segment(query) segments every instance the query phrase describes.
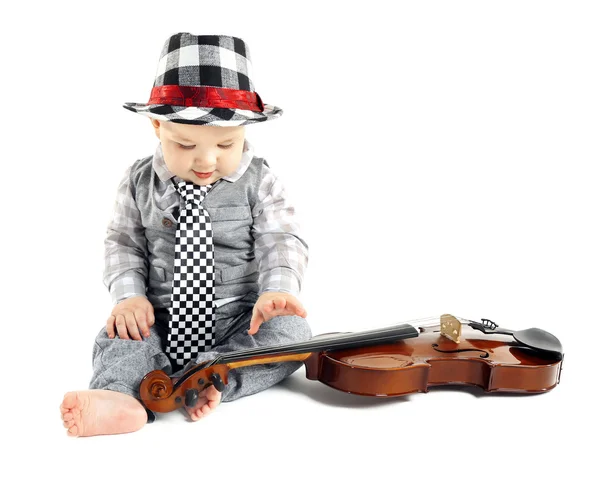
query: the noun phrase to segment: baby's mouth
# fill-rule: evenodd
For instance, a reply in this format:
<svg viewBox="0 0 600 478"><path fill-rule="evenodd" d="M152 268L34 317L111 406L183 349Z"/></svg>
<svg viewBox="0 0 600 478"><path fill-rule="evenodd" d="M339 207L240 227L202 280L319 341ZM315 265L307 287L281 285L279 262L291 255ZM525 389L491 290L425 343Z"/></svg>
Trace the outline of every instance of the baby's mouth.
<svg viewBox="0 0 600 478"><path fill-rule="evenodd" d="M196 176L200 178L205 179L209 178L214 172L214 171L203 173L197 172L193 170L192 170Z"/></svg>

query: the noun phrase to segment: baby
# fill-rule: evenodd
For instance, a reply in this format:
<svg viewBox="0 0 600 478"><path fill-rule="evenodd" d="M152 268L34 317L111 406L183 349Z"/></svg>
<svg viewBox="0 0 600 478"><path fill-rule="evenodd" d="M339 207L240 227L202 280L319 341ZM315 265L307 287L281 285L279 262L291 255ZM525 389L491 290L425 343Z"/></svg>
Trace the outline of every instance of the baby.
<svg viewBox="0 0 600 478"><path fill-rule="evenodd" d="M311 337L305 310L298 298L309 252L281 182L245 138L245 125L275 119L283 113L280 108L265 104L253 88L249 50L244 41L230 36L177 33L166 40L161 54L149 103L124 103L124 108L149 117L159 142L155 154L136 161L127 170L119 186L114 214L105 238L105 282L115 304L106 324L95 339L90 390L67 392L59 409L69 437L134 432L156 418L140 401L139 384L146 373L159 368L175 379L190 368L226 352L304 341ZM283 380L302 365L299 361L238 368L229 373L227 386L220 392L212 385L202 391L196 404L184 407L193 422L207 415L222 401L229 401L261 391Z"/></svg>

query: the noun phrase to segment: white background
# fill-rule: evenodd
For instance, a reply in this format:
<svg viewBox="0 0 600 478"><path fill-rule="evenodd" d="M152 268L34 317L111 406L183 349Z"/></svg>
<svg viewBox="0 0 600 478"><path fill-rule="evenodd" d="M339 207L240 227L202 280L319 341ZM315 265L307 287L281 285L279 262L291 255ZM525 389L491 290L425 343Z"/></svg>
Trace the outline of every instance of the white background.
<svg viewBox="0 0 600 478"><path fill-rule="evenodd" d="M592 462L598 422L595 361L599 300L598 168L600 15L596 1L308 2L214 2L25 3L3 7L2 59L3 275L3 359L5 379L2 395L4 454L1 464L14 476L49 473L65 476L143 476L148 473L236 476L415 476L577 475ZM548 393L532 396L488 396L476 390L453 388L391 400L350 396L304 378L304 367L276 388L220 406L210 417L192 424L176 411L132 434L77 439L66 437L58 407L66 391L87 389L91 372L92 344L113 306L102 282L104 237L120 179L129 164L154 152L157 142L147 118L122 109L122 103L147 101L165 38L179 31L240 36L250 47L256 90L265 102L284 108L281 119L246 127L247 137L285 183L301 217L311 254L301 297L314 333L360 330L447 313L474 320L484 317L511 329L544 328L561 338L566 354L560 386Z"/></svg>

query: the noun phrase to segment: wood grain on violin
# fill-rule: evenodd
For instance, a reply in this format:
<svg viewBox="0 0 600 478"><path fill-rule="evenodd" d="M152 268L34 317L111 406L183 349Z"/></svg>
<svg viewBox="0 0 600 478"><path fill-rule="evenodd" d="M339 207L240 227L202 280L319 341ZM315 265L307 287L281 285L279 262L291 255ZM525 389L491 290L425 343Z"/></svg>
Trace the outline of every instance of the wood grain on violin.
<svg viewBox="0 0 600 478"><path fill-rule="evenodd" d="M307 367L307 377L317 379L339 390L362 395L395 396L418 392L426 392L430 386L453 384L476 385L487 391L534 392L543 392L551 389L558 383L561 360L532 350L515 343L507 335L484 336L476 331L468 331L458 344L447 338L439 335L439 327L422 328L419 337L391 344L372 347L366 349L332 351L321 355L318 372Z"/></svg>
<svg viewBox="0 0 600 478"><path fill-rule="evenodd" d="M254 349L222 355L209 362L192 367L176 381L158 369L146 375L140 385L140 395L145 407L156 412L168 412L184 405L193 406L200 390L212 385L221 391L227 382L229 370L241 367L284 361L304 361L307 379L318 380L336 389L353 394L386 397L428 391L429 387L450 384L477 386L488 392L500 391L524 393L537 393L551 390L559 381L563 357L561 344L556 337L540 329L529 329L516 332L498 327L491 321L474 322L466 320L467 327L462 327L458 320L447 314L437 318L437 325L415 328L410 323L366 332L323 334L305 342L281 346Z"/></svg>

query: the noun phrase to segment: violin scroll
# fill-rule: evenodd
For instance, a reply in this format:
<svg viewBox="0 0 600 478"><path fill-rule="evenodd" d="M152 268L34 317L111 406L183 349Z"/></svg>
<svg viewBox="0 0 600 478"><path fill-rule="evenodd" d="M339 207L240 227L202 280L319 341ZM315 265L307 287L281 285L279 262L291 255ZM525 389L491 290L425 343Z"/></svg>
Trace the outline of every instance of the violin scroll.
<svg viewBox="0 0 600 478"><path fill-rule="evenodd" d="M213 384L218 390L222 390L227 382L228 371L226 366L218 365L206 366L206 363L194 366L177 379L171 378L163 370L155 370L147 374L141 381L139 390L141 400L148 409L154 412L167 413L185 405L189 407L194 406L198 399L200 392Z"/></svg>
<svg viewBox="0 0 600 478"><path fill-rule="evenodd" d="M146 375L143 379L140 386L140 397L144 402L148 401L161 400L171 395L173 390L173 383L171 378L162 370L154 370Z"/></svg>

